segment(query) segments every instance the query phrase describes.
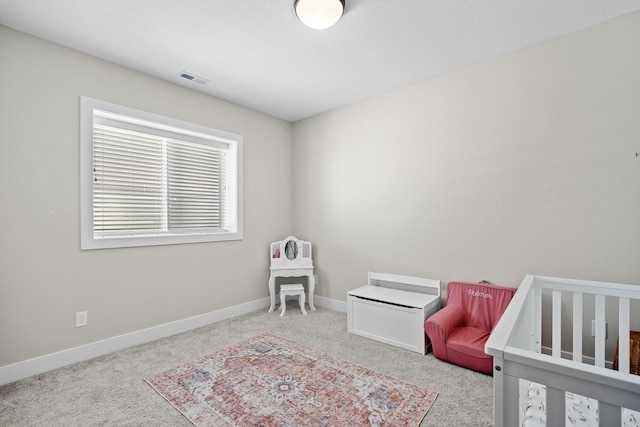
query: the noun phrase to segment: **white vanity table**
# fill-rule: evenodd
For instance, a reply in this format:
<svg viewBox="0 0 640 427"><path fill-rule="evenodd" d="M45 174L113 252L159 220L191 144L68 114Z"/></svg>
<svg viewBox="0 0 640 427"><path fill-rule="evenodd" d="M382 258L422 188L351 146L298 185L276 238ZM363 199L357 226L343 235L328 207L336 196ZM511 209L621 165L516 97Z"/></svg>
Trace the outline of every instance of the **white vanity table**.
<svg viewBox="0 0 640 427"><path fill-rule="evenodd" d="M312 246L310 242L300 240L293 236L290 236L283 240L271 243L269 252L271 262L269 283L270 305L269 313L274 310L276 297L275 282L277 277L308 277L308 303L311 310L315 311L313 299L315 288L315 283L314 268L312 258Z"/></svg>

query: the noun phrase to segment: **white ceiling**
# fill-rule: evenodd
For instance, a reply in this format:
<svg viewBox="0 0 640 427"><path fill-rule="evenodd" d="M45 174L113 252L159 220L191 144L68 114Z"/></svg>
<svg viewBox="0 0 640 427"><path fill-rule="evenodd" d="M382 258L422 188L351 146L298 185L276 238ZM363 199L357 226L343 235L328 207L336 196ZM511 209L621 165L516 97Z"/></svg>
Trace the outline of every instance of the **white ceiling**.
<svg viewBox="0 0 640 427"><path fill-rule="evenodd" d="M293 10L293 0L0 0L0 23L10 27L186 87L293 122L344 105L442 74L640 9L639 0L346 0L346 13L337 25L326 30L312 30L298 21ZM203 86L178 77L183 70L208 80Z"/></svg>

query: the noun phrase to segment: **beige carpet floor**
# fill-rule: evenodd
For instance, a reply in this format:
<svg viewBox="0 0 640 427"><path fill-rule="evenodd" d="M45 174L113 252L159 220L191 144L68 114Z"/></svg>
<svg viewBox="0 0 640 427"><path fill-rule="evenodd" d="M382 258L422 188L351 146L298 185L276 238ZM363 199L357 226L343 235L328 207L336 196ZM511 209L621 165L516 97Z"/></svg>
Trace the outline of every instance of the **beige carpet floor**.
<svg viewBox="0 0 640 427"><path fill-rule="evenodd" d="M185 418L148 385L143 378L184 363L264 332L270 332L349 361L438 392L438 397L420 426L492 426L492 377L471 371L437 360L430 354L425 356L347 333L346 314L321 308L305 317L300 312L295 301L290 301L285 318L279 318L279 312L269 313L265 310L241 316L191 331L120 351L42 374L0 387L0 426L191 426L190 422Z"/></svg>

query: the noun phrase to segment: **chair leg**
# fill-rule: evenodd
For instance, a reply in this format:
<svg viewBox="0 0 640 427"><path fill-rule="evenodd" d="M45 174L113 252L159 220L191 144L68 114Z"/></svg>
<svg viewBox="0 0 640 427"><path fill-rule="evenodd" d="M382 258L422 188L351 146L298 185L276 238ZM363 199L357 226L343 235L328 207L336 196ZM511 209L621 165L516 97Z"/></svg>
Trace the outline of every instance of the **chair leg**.
<svg viewBox="0 0 640 427"><path fill-rule="evenodd" d="M305 296L304 292L301 292L299 296L299 303L301 310L301 311L306 317L307 313L305 309Z"/></svg>
<svg viewBox="0 0 640 427"><path fill-rule="evenodd" d="M281 312L280 317L282 317L285 315L286 311L286 297L284 293L281 293L280 297L281 307Z"/></svg>

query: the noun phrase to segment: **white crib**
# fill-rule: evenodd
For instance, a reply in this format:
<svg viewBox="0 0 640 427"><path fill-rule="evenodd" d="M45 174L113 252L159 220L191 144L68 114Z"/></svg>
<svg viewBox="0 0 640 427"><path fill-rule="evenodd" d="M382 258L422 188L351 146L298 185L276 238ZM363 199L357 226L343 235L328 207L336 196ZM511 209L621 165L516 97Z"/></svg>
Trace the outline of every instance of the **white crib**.
<svg viewBox="0 0 640 427"><path fill-rule="evenodd" d="M576 394L597 402L596 424L602 427L621 426L626 418L639 416L635 411L640 411L640 376L629 374L629 345L630 329L640 330L640 286L566 279L528 275L524 279L506 311L487 342L484 350L494 357L494 414L496 427L525 426L525 406L530 404L530 384L543 384L545 389L541 425L553 426L578 425L568 415L568 397ZM606 349L609 355L619 336L619 371L606 368L611 364L605 360ZM563 328L563 322L570 326Z"/></svg>

